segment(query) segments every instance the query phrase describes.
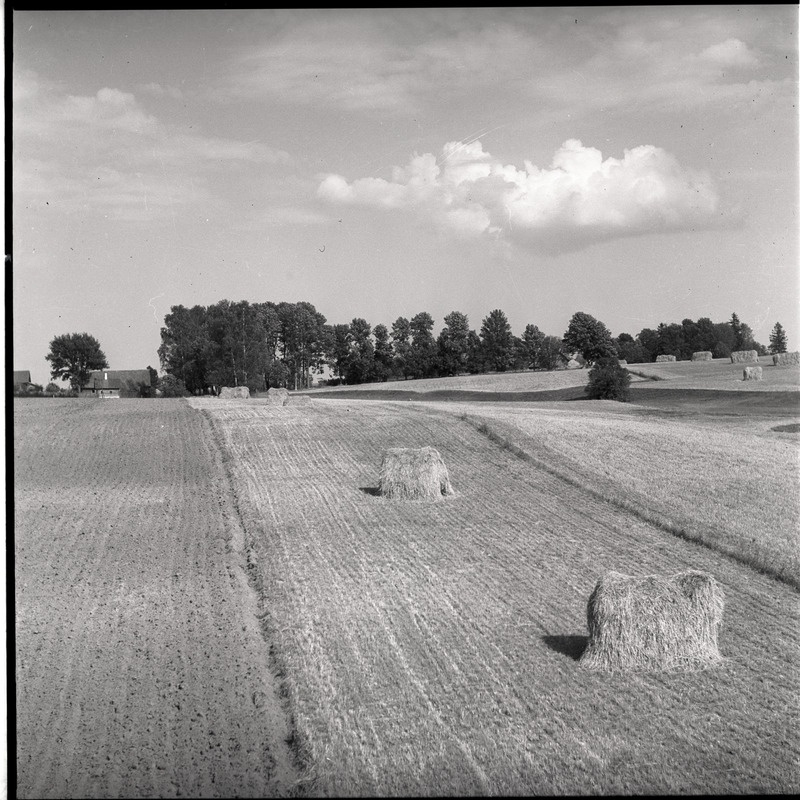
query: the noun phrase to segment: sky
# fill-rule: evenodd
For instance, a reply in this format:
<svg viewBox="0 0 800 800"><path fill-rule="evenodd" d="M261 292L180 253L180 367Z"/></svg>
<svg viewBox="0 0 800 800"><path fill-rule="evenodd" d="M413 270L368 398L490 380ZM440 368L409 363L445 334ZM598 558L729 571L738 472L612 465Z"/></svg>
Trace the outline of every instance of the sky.
<svg viewBox="0 0 800 800"><path fill-rule="evenodd" d="M49 382L48 345L55 335L85 331L98 338L112 369L157 368L161 326L170 307L231 301L309 301L334 325L362 317L373 326L426 311L435 319L435 336L452 310L466 313L474 330L493 309L504 310L517 336L532 322L545 333L562 337L574 312L583 311L604 322L614 335L705 316L720 323L736 312L765 346L776 321L787 330L790 350L800 347L798 260L798 7L790 6L629 6L611 7L276 10L21 11L12 12L12 265L13 369L30 369L34 382Z"/></svg>

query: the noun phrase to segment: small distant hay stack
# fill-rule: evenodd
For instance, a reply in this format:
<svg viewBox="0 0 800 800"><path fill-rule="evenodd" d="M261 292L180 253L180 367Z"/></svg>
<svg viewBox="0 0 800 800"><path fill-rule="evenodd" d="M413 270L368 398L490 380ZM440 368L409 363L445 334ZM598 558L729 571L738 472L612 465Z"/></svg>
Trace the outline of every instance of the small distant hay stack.
<svg viewBox="0 0 800 800"><path fill-rule="evenodd" d="M692 353L691 361L709 361L713 359L713 355L711 351L697 351Z"/></svg>
<svg viewBox="0 0 800 800"><path fill-rule="evenodd" d="M743 371L743 381L759 381L763 380L763 371L761 366L756 366L754 367L745 367Z"/></svg>
<svg viewBox="0 0 800 800"><path fill-rule="evenodd" d="M775 354L773 356L773 366L791 366L800 364L800 351L793 351L795 352L790 352Z"/></svg>
<svg viewBox="0 0 800 800"><path fill-rule="evenodd" d="M745 350L739 351L732 352L730 357L732 363L758 362L758 354L756 350Z"/></svg>
<svg viewBox="0 0 800 800"><path fill-rule="evenodd" d="M586 668L605 671L689 671L702 669L719 663L722 659L718 649L717 636L724 609L724 594L712 575L691 569L668 578L654 575L638 578L611 571L600 578L588 601L587 614L589 642L579 662Z"/></svg>
<svg viewBox="0 0 800 800"><path fill-rule="evenodd" d="M618 362L619 366L622 367L627 367L627 360L625 359L619 359Z"/></svg>
<svg viewBox="0 0 800 800"><path fill-rule="evenodd" d="M656 356L656 362L660 363L667 362L676 362L676 356L672 355L662 355L664 354Z"/></svg>
<svg viewBox="0 0 800 800"><path fill-rule="evenodd" d="M384 454L380 472L379 485L379 493L388 499L409 500L441 500L443 496L454 494L449 478L448 471L437 449L430 447L420 448L389 448Z"/></svg>
<svg viewBox="0 0 800 800"><path fill-rule="evenodd" d="M576 369L581 369L581 363L575 359L570 359L567 364L566 368L571 370Z"/></svg>
<svg viewBox="0 0 800 800"><path fill-rule="evenodd" d="M286 405L289 397L289 391L285 388L272 387L266 393L266 398L269 403L273 405L283 406Z"/></svg>
<svg viewBox="0 0 800 800"><path fill-rule="evenodd" d="M245 386L238 386L236 387L221 387L219 394L219 398L224 399L246 399L250 397L249 387Z"/></svg>

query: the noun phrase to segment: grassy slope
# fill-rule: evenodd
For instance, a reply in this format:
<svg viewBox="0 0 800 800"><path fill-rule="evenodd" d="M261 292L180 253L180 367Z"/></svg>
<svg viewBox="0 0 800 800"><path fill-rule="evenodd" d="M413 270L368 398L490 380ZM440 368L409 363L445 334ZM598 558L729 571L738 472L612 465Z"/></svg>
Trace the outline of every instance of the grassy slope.
<svg viewBox="0 0 800 800"><path fill-rule="evenodd" d="M768 422L743 424L725 420L666 418L632 413L631 407L607 401L558 409L516 405L456 404L446 406L448 411L485 422L489 431L557 473L673 532L693 538L800 587L800 511L796 494L800 470L796 441L791 437L770 432Z"/></svg>
<svg viewBox="0 0 800 800"><path fill-rule="evenodd" d="M263 611L281 661L299 749L306 756L308 791L325 794L487 794L792 792L800 789L798 726L800 611L796 592L695 544L672 537L586 494L496 446L459 418L408 405L320 401L305 409L274 408L255 402L194 400L209 415L226 450L255 569L261 577ZM585 643L585 604L597 578L607 570L668 574L690 567L711 571L728 596L720 647L727 660L722 668L694 674L616 676L583 671L575 660ZM458 497L434 504L388 502L374 494L382 451L393 445L438 447L448 465Z"/></svg>

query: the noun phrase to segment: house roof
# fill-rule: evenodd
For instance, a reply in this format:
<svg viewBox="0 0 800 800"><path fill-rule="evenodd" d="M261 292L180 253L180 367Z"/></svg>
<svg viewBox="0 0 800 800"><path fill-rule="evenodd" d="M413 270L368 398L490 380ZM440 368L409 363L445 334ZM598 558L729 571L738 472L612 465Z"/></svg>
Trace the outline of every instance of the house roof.
<svg viewBox="0 0 800 800"><path fill-rule="evenodd" d="M96 370L91 373L89 378L82 388L87 389L113 389L128 388L133 389L140 385L151 386L151 379L149 370Z"/></svg>
<svg viewBox="0 0 800 800"><path fill-rule="evenodd" d="M24 383L31 383L31 375L30 371L24 370L20 371L13 371L13 385Z"/></svg>

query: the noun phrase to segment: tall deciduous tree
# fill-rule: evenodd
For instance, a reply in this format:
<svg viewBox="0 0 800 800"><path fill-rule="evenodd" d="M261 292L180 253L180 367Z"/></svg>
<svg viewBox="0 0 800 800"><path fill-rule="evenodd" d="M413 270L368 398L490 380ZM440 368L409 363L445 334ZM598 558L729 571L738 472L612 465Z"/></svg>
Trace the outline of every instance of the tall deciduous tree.
<svg viewBox="0 0 800 800"><path fill-rule="evenodd" d="M542 343L545 337L541 330L535 324L528 324L525 329L521 338L521 345L520 347L522 359L526 368L535 369L538 367L539 353Z"/></svg>
<svg viewBox="0 0 800 800"><path fill-rule="evenodd" d="M786 333L780 322L776 322L770 334L769 341L769 352L773 354L786 353L788 345Z"/></svg>
<svg viewBox="0 0 800 800"><path fill-rule="evenodd" d="M563 338L564 345L571 351L580 353L589 364L593 363L602 357L617 357L617 352L609 330L604 324L587 313L583 312L576 312L571 319L568 328Z"/></svg>
<svg viewBox="0 0 800 800"><path fill-rule="evenodd" d="M489 370L503 371L507 370L513 361L513 339L511 327L505 314L501 309L495 309L483 320L480 333L487 366Z"/></svg>
<svg viewBox="0 0 800 800"><path fill-rule="evenodd" d="M72 389L78 392L87 381L92 371L107 368L108 363L97 339L87 332L58 335L50 343L49 353L44 357L51 363L51 377L68 380Z"/></svg>
<svg viewBox="0 0 800 800"><path fill-rule="evenodd" d="M374 344L374 379L380 381L386 381L391 373L393 354L391 343L389 339L389 332L386 326L382 324L377 324L373 330Z"/></svg>
<svg viewBox="0 0 800 800"><path fill-rule="evenodd" d="M466 315L456 310L444 317L445 326L440 333L437 340L439 354L440 374L445 375L456 375L466 368L468 353L469 321Z"/></svg>
<svg viewBox="0 0 800 800"><path fill-rule="evenodd" d="M408 319L401 316L392 325L391 336L393 352L394 352L393 363L394 372L398 377L402 376L405 380L410 376L411 372L410 358L411 340L411 327Z"/></svg>
<svg viewBox="0 0 800 800"><path fill-rule="evenodd" d="M438 349L432 333L434 325L434 320L428 312L420 312L411 319L409 324L411 335L411 345L409 353L410 369L411 374L417 378L434 377L437 373L437 361Z"/></svg>
<svg viewBox="0 0 800 800"><path fill-rule="evenodd" d="M161 344L157 350L163 371L181 381L189 392L203 391L208 384L206 378L208 351L207 317L205 307L198 305L188 308L181 305L171 306L170 312L165 316L165 324L161 331Z"/></svg>

